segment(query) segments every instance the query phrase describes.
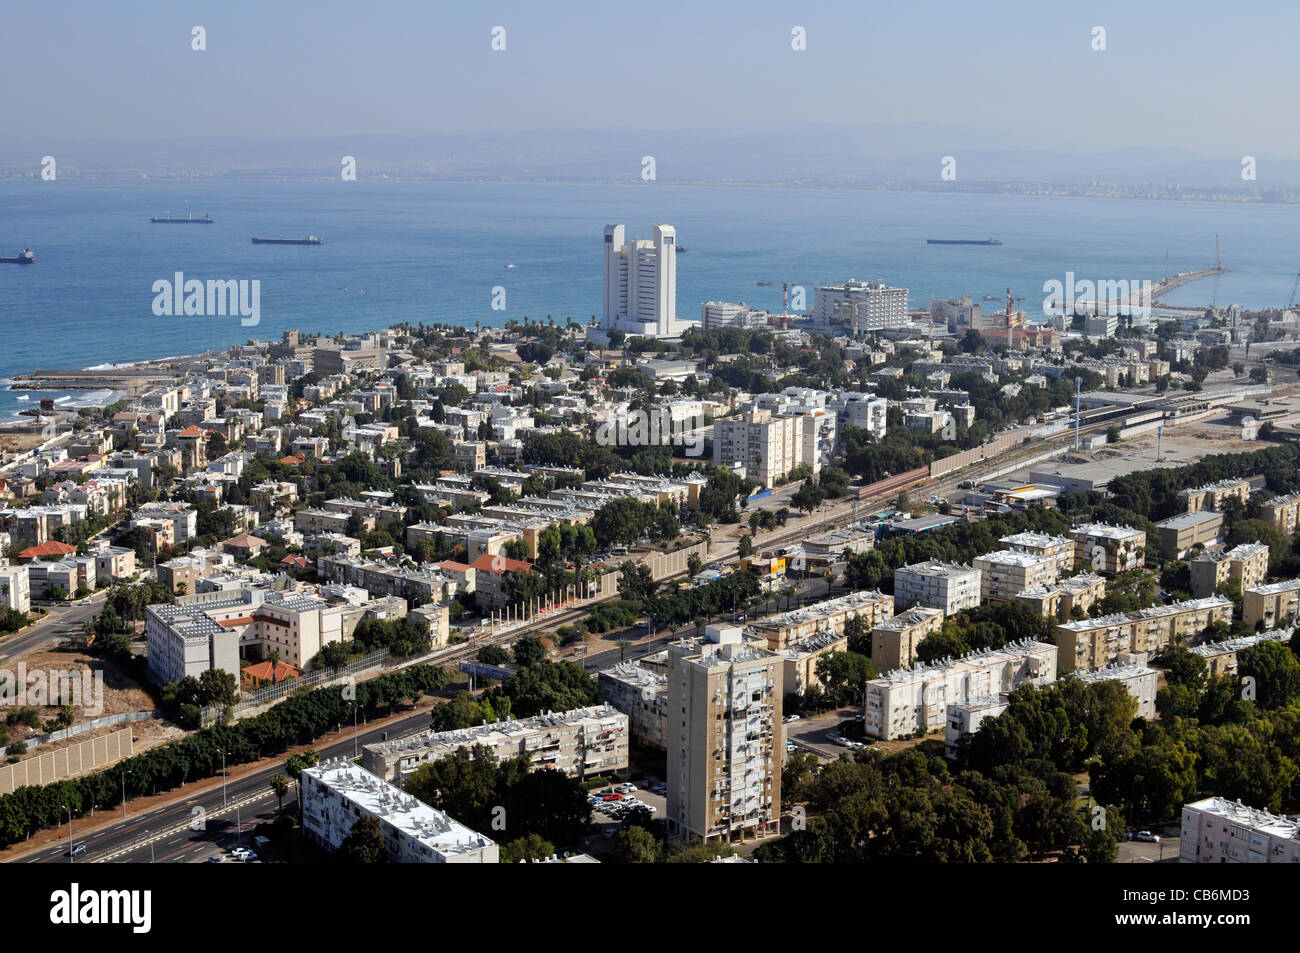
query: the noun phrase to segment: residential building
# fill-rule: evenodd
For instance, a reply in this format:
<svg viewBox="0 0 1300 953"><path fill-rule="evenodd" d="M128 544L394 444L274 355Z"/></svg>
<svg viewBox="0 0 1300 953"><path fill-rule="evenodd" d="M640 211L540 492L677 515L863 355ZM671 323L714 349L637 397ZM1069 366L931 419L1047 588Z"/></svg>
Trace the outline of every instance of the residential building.
<svg viewBox="0 0 1300 953"><path fill-rule="evenodd" d="M962 610L979 606L982 586L980 570L969 565L944 563L936 559L898 568L894 574L894 607L900 610L919 604L943 610L945 615L952 615Z"/></svg>
<svg viewBox="0 0 1300 953"><path fill-rule="evenodd" d="M817 671L818 661L831 652L841 652L847 649L847 636L842 633L828 631L791 644L780 653L782 661L782 684L786 695L801 694L811 688L819 686L823 683Z"/></svg>
<svg viewBox="0 0 1300 953"><path fill-rule="evenodd" d="M980 570L981 600L985 602L996 602L1009 601L1023 590L1034 586L1055 584L1059 576L1058 562L1055 558L1009 549L981 555L973 560L973 568Z"/></svg>
<svg viewBox="0 0 1300 953"><path fill-rule="evenodd" d="M1243 620L1252 627L1262 621L1268 629L1293 623L1300 614L1300 579L1293 579L1243 588Z"/></svg>
<svg viewBox="0 0 1300 953"><path fill-rule="evenodd" d="M598 699L607 703L628 716L631 738L635 744L662 751L667 749L667 724L668 680L664 672L643 664L643 660L621 662L611 668L600 671L598 675Z"/></svg>
<svg viewBox="0 0 1300 953"><path fill-rule="evenodd" d="M1007 710L1009 705L1005 695L1000 693L996 695L978 694L969 697L965 702L949 704L946 713L945 756L951 760L957 758L960 752L960 739L976 732L985 719L997 717Z"/></svg>
<svg viewBox="0 0 1300 953"><path fill-rule="evenodd" d="M1057 651L1052 644L1026 640L1011 643L1000 649L972 653L957 659L946 659L930 665L919 664L910 668L898 669L867 683L864 710L864 730L869 736L882 740L892 740L944 728L949 705L962 705L971 699L1011 691L1025 682L1037 685L1051 684L1056 678Z"/></svg>
<svg viewBox="0 0 1300 953"><path fill-rule="evenodd" d="M801 419L796 417L774 416L771 411L751 407L739 417L715 420L713 438L714 463L719 466L743 466L748 477L761 487L771 488L794 468L805 462L803 455L804 444Z"/></svg>
<svg viewBox="0 0 1300 953"><path fill-rule="evenodd" d="M1229 499L1234 499L1243 505L1248 502L1250 491L1250 482L1244 479L1222 481L1190 489L1184 489L1179 492L1180 499L1185 500L1187 512L1197 512L1203 510L1222 511L1224 502Z"/></svg>
<svg viewBox="0 0 1300 953"><path fill-rule="evenodd" d="M1267 576L1271 550L1267 544L1257 542L1240 544L1230 550L1205 553L1191 560L1189 564L1192 594L1195 598L1210 595L1230 580L1236 580L1242 591L1263 584Z"/></svg>
<svg viewBox="0 0 1300 953"><path fill-rule="evenodd" d="M1076 542L1069 538L1034 532L1024 532L1000 538L1000 542L1011 550L1051 559L1056 562L1058 575L1064 575L1074 568L1077 551Z"/></svg>
<svg viewBox="0 0 1300 953"><path fill-rule="evenodd" d="M28 565L12 565L10 566L0 566L0 608L5 608L25 614L29 612L31 607L31 592Z"/></svg>
<svg viewBox="0 0 1300 953"><path fill-rule="evenodd" d="M917 647L925 637L941 629L945 615L943 610L924 606L917 606L878 623L872 630L872 663L878 672L887 672L899 668L910 667L915 660Z"/></svg>
<svg viewBox="0 0 1300 953"><path fill-rule="evenodd" d="M303 811L303 830L310 839L330 851L338 850L360 819L373 817L378 820L387 851L387 860L392 863L498 863L499 849L494 842L349 761L337 758L303 770L300 781Z"/></svg>
<svg viewBox="0 0 1300 953"><path fill-rule="evenodd" d="M563 712L551 712L523 719L502 721L445 732L427 732L400 739L363 746L362 767L389 781L402 781L421 766L451 755L464 748L485 747L497 760L507 760L521 755L528 756L531 770L550 769L580 779L625 769L628 765L629 717L607 703Z"/></svg>
<svg viewBox="0 0 1300 953"><path fill-rule="evenodd" d="M1151 720L1157 716L1155 704L1159 674L1156 670L1143 665L1130 664L1112 664L1095 671L1079 671L1072 674L1088 685L1112 680L1120 682L1139 704L1135 717Z"/></svg>
<svg viewBox="0 0 1300 953"><path fill-rule="evenodd" d="M1145 560L1146 534L1142 530L1129 527L1112 526L1102 523L1094 523L1071 529L1070 535L1078 545L1077 563L1091 567L1096 572L1111 574L1144 568Z"/></svg>
<svg viewBox="0 0 1300 953"><path fill-rule="evenodd" d="M1159 538L1161 556L1167 559L1183 559L1197 546L1210 547L1217 543L1221 534L1224 515L1211 509L1178 514L1155 523Z"/></svg>
<svg viewBox="0 0 1300 953"><path fill-rule="evenodd" d="M874 628L879 622L892 616L895 609L889 596L878 591L859 591L756 621L750 624L749 630L767 642L767 648L772 651L781 651L794 644L826 632L842 633L849 619L860 618L868 630Z"/></svg>
<svg viewBox="0 0 1300 953"><path fill-rule="evenodd" d="M1240 800L1233 802L1217 796L1184 805L1182 812L1179 852L1180 863L1300 863L1300 820L1245 806Z"/></svg>
<svg viewBox="0 0 1300 953"><path fill-rule="evenodd" d="M710 840L779 833L782 752L780 748L783 694L781 659L776 654L744 644L740 628L708 626L703 642L682 642L669 645L667 774L668 786L666 819L671 833Z"/></svg>
<svg viewBox="0 0 1300 953"><path fill-rule="evenodd" d="M1052 584L1035 585L1017 593L1016 599L1026 603L1045 618L1052 618L1062 622L1086 615L1089 610L1105 596L1106 587L1104 577L1091 573L1081 573Z"/></svg>
<svg viewBox="0 0 1300 953"><path fill-rule="evenodd" d="M1199 655L1206 660L1208 676L1236 675L1238 670L1238 655L1243 650L1254 647L1264 642L1289 642L1292 637L1292 629L1286 628L1269 630L1247 636L1229 639L1223 641L1203 643L1190 647L1189 651Z"/></svg>
<svg viewBox="0 0 1300 953"><path fill-rule="evenodd" d="M856 337L860 333L908 326L910 322L908 311L908 289L887 286L882 282L850 279L842 285L816 287L814 295L814 303L809 316L817 323L828 325L842 325Z"/></svg>
<svg viewBox="0 0 1300 953"><path fill-rule="evenodd" d="M1294 533L1300 524L1300 493L1293 493L1274 497L1260 505L1261 518L1267 521L1282 534L1287 535Z"/></svg>
<svg viewBox="0 0 1300 953"><path fill-rule="evenodd" d="M1062 670L1097 670L1117 662L1134 661L1166 648L1177 640L1184 640L1200 634L1205 628L1216 622L1231 623L1234 602L1219 595L1127 612L1061 623L1054 629L1054 639L1060 650L1060 666Z"/></svg>

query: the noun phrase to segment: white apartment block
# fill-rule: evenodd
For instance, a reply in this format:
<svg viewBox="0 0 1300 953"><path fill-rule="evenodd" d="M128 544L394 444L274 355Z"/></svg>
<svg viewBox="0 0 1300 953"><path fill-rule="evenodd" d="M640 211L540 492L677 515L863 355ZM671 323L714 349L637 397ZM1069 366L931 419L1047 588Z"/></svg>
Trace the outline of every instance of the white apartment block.
<svg viewBox="0 0 1300 953"><path fill-rule="evenodd" d="M1156 717L1156 697L1159 672L1146 666L1133 664L1113 664L1095 671L1079 671L1073 675L1089 685L1111 680L1120 681L1139 704L1135 717L1151 720Z"/></svg>
<svg viewBox="0 0 1300 953"><path fill-rule="evenodd" d="M386 845L389 863L498 863L499 849L494 842L349 761L338 758L304 770L301 776L304 828L309 837L327 850L336 851L349 836L358 820L370 817L377 819Z"/></svg>
<svg viewBox="0 0 1300 953"><path fill-rule="evenodd" d="M1096 572L1109 574L1142 569L1145 564L1146 533L1139 529L1095 523L1077 527L1071 530L1069 535L1077 544L1076 560L1079 564L1089 566Z"/></svg>
<svg viewBox="0 0 1300 953"><path fill-rule="evenodd" d="M878 591L859 591L808 606L782 613L751 623L748 630L759 638L766 639L768 650L779 651L818 635L829 633L842 634L849 619L860 618L868 631L894 615L894 605L890 596Z"/></svg>
<svg viewBox="0 0 1300 953"><path fill-rule="evenodd" d="M947 709L946 718L945 757L955 759L959 752L960 739L977 731L985 719L996 717L1006 711L1009 705L1004 695L976 695L959 704L950 704Z"/></svg>
<svg viewBox="0 0 1300 953"><path fill-rule="evenodd" d="M981 599L986 602L1010 601L1025 589L1037 586L1049 586L1055 584L1059 577L1058 563L1055 559L1026 552L1008 549L982 555L973 559L973 567L981 572Z"/></svg>
<svg viewBox="0 0 1300 953"><path fill-rule="evenodd" d="M918 604L943 610L946 615L952 615L965 609L979 607L981 598L981 570L968 565L944 563L935 559L898 568L894 575L894 606L899 611Z"/></svg>
<svg viewBox="0 0 1300 953"><path fill-rule="evenodd" d="M25 564L15 566L0 566L0 607L23 613L29 612L31 607L31 597L29 571Z"/></svg>
<svg viewBox="0 0 1300 953"><path fill-rule="evenodd" d="M892 740L944 728L949 705L962 705L974 697L1010 692L1025 682L1040 686L1055 682L1057 653L1055 645L1026 640L1009 644L1001 649L970 653L962 657L895 671L867 683L864 710L864 733L881 740Z"/></svg>
<svg viewBox="0 0 1300 953"><path fill-rule="evenodd" d="M1059 573L1063 574L1073 569L1075 565L1077 550L1076 542L1068 537L1032 532L1024 532L1003 537L999 541L1009 549L1050 558L1056 561Z"/></svg>
<svg viewBox="0 0 1300 953"><path fill-rule="evenodd" d="M658 224L653 226L651 240L625 240L625 225L607 225L604 232L604 289L602 330L618 329L648 337L672 337L680 335L691 323L678 320L676 310L676 235L673 226Z"/></svg>
<svg viewBox="0 0 1300 953"><path fill-rule="evenodd" d="M750 408L738 418L719 419L714 422L713 447L714 464L721 466L742 466L748 477L761 487L770 489L791 470L805 462L803 454L805 445L801 418L773 416L770 411Z"/></svg>
<svg viewBox="0 0 1300 953"><path fill-rule="evenodd" d="M701 304L701 321L703 330L731 327L751 329L759 329L767 327L769 323L769 312L752 309L742 303L711 301Z"/></svg>
<svg viewBox="0 0 1300 953"><path fill-rule="evenodd" d="M1184 805L1182 813L1179 858L1180 863L1300 863L1300 822L1293 818L1251 808L1238 801L1234 802L1218 797L1212 797Z"/></svg>
<svg viewBox="0 0 1300 953"><path fill-rule="evenodd" d="M362 765L369 771L390 781L402 781L421 766L454 754L461 749L482 745L500 761L526 754L533 770L544 769L558 770L568 776L580 778L624 769L628 766L629 716L605 704L563 712L547 713L524 719L503 721L446 732L428 732L401 739L363 746Z"/></svg>
<svg viewBox="0 0 1300 953"><path fill-rule="evenodd" d="M889 403L887 399L865 392L846 392L839 394L827 407L836 413L838 430L842 432L847 426L866 430L878 439L883 439L887 432L887 414Z"/></svg>
<svg viewBox="0 0 1300 953"><path fill-rule="evenodd" d="M815 289L814 304L811 315L814 321L824 324L844 324L847 328L865 332L907 326L909 322L908 307L908 289L891 287L881 282L866 282L850 279L844 285L819 287Z"/></svg>
<svg viewBox="0 0 1300 953"><path fill-rule="evenodd" d="M669 646L667 753L668 790L666 819L672 833L709 840L779 832L782 755L780 747L783 692L781 658L776 654L744 644L740 628L709 626L704 641L676 643Z"/></svg>

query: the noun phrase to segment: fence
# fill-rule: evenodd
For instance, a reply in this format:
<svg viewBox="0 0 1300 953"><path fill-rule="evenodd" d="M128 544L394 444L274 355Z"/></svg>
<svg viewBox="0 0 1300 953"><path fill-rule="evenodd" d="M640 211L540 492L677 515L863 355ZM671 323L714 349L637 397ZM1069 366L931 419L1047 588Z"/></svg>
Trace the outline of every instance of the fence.
<svg viewBox="0 0 1300 953"><path fill-rule="evenodd" d="M151 710L116 714L73 725L66 729L61 729L55 732L34 736L24 740L26 750L30 751L44 744L59 740L65 740L96 729L116 724L125 724L155 718L164 718L165 714L158 710ZM0 757L8 756L11 747L0 748Z"/></svg>
<svg viewBox="0 0 1300 953"><path fill-rule="evenodd" d="M314 688L380 667L391 653L386 649L382 649L354 659L339 668L319 669L305 673L300 677L242 692L237 703L229 707L218 705L204 706L200 712L200 722L203 727L214 723L221 717L223 710L228 712L232 719L237 719L303 688Z"/></svg>
<svg viewBox="0 0 1300 953"><path fill-rule="evenodd" d="M1015 432L1002 435L978 447L934 461L930 464L929 474L933 479L989 458L1000 455L1020 443L1027 435L1023 432Z"/></svg>
<svg viewBox="0 0 1300 953"><path fill-rule="evenodd" d="M47 752L14 764L0 766L0 795L10 794L19 787L41 785L109 766L133 753L132 729L127 727L103 736L86 740L77 744ZM153 712L131 713L152 718Z"/></svg>

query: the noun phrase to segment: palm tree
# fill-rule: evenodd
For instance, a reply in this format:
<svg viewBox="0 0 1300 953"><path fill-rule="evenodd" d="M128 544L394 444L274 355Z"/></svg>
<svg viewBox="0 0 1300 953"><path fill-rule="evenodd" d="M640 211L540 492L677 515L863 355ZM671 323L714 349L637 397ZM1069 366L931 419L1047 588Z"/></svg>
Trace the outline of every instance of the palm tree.
<svg viewBox="0 0 1300 953"><path fill-rule="evenodd" d="M282 802L288 791L289 787L289 779L282 774L276 773L270 780L269 784L277 798L278 804L277 813L282 812Z"/></svg>
<svg viewBox="0 0 1300 953"><path fill-rule="evenodd" d="M319 763L321 755L314 749L309 749L301 753L290 756L286 763L286 770L289 776L296 782L299 810L300 816L303 810L301 777L302 771Z"/></svg>
<svg viewBox="0 0 1300 953"><path fill-rule="evenodd" d="M280 653L276 648L269 652L268 658L271 664L271 680L273 687L276 683L276 672L280 659Z"/></svg>

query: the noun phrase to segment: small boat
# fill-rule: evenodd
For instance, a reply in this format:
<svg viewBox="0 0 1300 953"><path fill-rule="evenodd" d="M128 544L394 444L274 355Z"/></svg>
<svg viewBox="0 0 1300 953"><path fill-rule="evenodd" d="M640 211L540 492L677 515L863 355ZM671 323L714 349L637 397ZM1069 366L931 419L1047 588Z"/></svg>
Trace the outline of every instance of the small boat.
<svg viewBox="0 0 1300 953"><path fill-rule="evenodd" d="M514 263L510 263L505 265L505 269L513 269L517 267Z"/></svg>

